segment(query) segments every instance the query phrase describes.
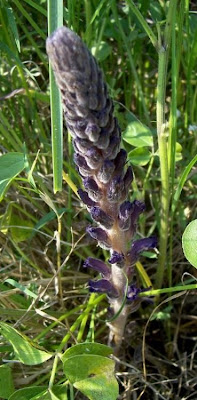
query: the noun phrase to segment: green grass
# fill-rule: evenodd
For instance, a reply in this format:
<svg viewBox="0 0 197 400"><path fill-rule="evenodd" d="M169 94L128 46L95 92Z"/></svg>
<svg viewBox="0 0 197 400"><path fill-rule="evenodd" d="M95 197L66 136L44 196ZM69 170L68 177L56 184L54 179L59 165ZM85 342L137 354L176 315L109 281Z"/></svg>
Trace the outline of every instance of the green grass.
<svg viewBox="0 0 197 400"><path fill-rule="evenodd" d="M156 235L160 241L160 254L158 258L143 257L141 262L159 297L154 317L146 327L147 356L146 360L147 380L143 378L143 367L138 351L141 347L145 326L156 305L144 303L137 313L130 316L123 343L121 360L117 367L120 386L120 399L124 399L125 391L130 388L132 399L138 398L146 382L145 399L161 398L170 399L176 391L178 398L196 395L195 388L188 383L193 379L196 366L193 362L195 327L195 297L192 292L173 295L173 287L179 288L183 282L195 290L195 269L185 260L180 242L185 228L190 221L196 218L196 173L197 93L196 84L197 42L197 27L195 6L187 0L170 2L172 8L168 9L168 3L164 1L124 1L107 0L95 1L70 0L58 3L57 15L49 8L54 5L52 1L38 0L1 0L0 21L1 88L0 93L0 155L9 152L25 152L30 165L11 184L0 205L1 288L0 303L0 313L3 319L50 351L61 351L66 345L95 340L106 345L108 332L107 322L109 318L105 296L90 298L87 288L88 274L81 268L87 256L107 259L107 253L99 249L84 232L91 219L72 187L82 185L71 157L73 153L71 140L64 127L64 137L62 141L61 103L51 74L49 82L49 68L45 45L48 33L63 23L76 31L94 53L102 69L115 105L115 111L123 132L127 128L129 112L152 131L154 145L146 147L152 155L146 165L134 165L135 180L130 194L132 198L144 199L147 210L140 220L139 231L144 235ZM61 365L55 360L51 377L52 360L48 361L49 369L42 373L44 366L24 366L20 370L15 363L12 368L15 388L26 386L62 382ZM3 360L14 360L13 352L4 339L0 348ZM135 148L123 140L122 144L129 152ZM62 164L68 179L62 182ZM16 282L15 287L4 281L9 278ZM188 374L181 375L179 369L184 367ZM77 395L71 386L70 399ZM135 280L141 283L141 277L136 272ZM165 28L167 18L170 22L170 29ZM37 298L31 297L26 290L30 290ZM50 95L55 100L50 102Z"/></svg>

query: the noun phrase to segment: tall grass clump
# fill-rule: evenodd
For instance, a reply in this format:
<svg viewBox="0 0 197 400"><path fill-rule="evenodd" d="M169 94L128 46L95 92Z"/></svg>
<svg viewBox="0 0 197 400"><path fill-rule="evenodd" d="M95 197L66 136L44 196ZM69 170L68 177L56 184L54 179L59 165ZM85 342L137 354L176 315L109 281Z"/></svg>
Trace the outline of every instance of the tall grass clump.
<svg viewBox="0 0 197 400"><path fill-rule="evenodd" d="M0 15L1 86L0 93L0 227L1 261L0 329L1 333L0 398L12 400L23 399L57 399L61 400L88 399L171 399L196 398L195 363L196 307L195 303L196 285L196 160L197 109L196 104L196 47L197 29L195 4L186 0L154 1L101 1L1 0ZM66 124L63 126L62 105Z"/></svg>

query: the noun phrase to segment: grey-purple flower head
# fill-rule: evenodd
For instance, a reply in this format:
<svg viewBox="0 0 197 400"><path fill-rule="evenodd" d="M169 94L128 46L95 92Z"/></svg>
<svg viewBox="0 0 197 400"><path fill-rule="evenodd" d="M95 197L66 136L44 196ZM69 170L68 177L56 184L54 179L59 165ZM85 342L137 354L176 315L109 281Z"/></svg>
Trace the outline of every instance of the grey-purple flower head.
<svg viewBox="0 0 197 400"><path fill-rule="evenodd" d="M144 203L137 201L131 202L127 200L129 191L133 178L132 166L126 167L127 152L120 148L120 130L117 119L113 116L113 104L110 98L100 69L95 59L80 38L72 31L64 26L56 30L47 40L47 51L55 76L56 80L61 92L65 119L67 127L73 138L74 153L74 161L82 178L85 190L79 189L79 196L89 210L93 220L98 225L88 227L87 231L98 243L102 248L110 250L111 256L109 261L113 270L114 264L123 269L136 261L141 251L155 246L155 240L151 238L133 242L130 252L127 245L135 235L138 217L144 210ZM110 273L110 267L100 261L89 258L84 265L101 273L103 278L96 282L90 281L89 285L92 291L108 293L110 297L117 297L121 292L117 282Z"/></svg>

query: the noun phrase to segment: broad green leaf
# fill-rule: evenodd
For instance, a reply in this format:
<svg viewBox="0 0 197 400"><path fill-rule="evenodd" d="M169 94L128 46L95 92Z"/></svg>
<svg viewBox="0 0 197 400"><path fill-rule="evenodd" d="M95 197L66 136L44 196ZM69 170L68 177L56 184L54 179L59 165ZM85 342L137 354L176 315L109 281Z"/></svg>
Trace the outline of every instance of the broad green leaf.
<svg viewBox="0 0 197 400"><path fill-rule="evenodd" d="M1 156L0 159L0 199L1 201L3 197L6 190L6 189L11 182L18 174L22 172L25 167L25 158L23 153L11 152L13 153L8 153Z"/></svg>
<svg viewBox="0 0 197 400"><path fill-rule="evenodd" d="M0 368L0 398L3 399L7 399L14 391L14 386L12 377L12 373L11 368L7 365L1 365ZM5 384L6 381L6 386Z"/></svg>
<svg viewBox="0 0 197 400"><path fill-rule="evenodd" d="M0 331L3 336L10 342L13 347L15 355L18 360L24 364L29 365L33 365L40 364L46 361L51 358L53 354L48 352L44 349L30 340L29 338L24 335L20 333L14 328L3 322L0 322Z"/></svg>
<svg viewBox="0 0 197 400"><path fill-rule="evenodd" d="M132 164L136 165L145 166L149 161L151 157L151 154L146 147L139 147L129 152L128 157Z"/></svg>
<svg viewBox="0 0 197 400"><path fill-rule="evenodd" d="M90 342L88 343L84 343L78 344L67 349L63 355L62 358L63 363L65 360L77 355L87 354L91 354L103 356L107 356L111 354L112 354L112 349L109 347L105 345L98 343L94 343Z"/></svg>
<svg viewBox="0 0 197 400"><path fill-rule="evenodd" d="M21 219L21 217L17 215L13 214L12 215L10 221L10 229L11 235L14 241L17 243L24 241L31 237L33 228L34 226L33 222L29 220Z"/></svg>
<svg viewBox="0 0 197 400"><path fill-rule="evenodd" d="M9 400L31 400L37 395L44 393L47 389L47 387L45 386L39 386L41 387L36 386L28 387L21 389L18 390L13 393L9 398Z"/></svg>
<svg viewBox="0 0 197 400"><path fill-rule="evenodd" d="M187 259L190 263L190 264L196 268L197 268L197 219L195 220L193 220L186 228L183 234L182 241L182 243L184 254Z"/></svg>
<svg viewBox="0 0 197 400"><path fill-rule="evenodd" d="M54 386L52 390L49 392L47 386L34 386L21 389L18 390L9 397L9 400L67 400L67 393L66 386L62 386L61 385L57 386Z"/></svg>
<svg viewBox="0 0 197 400"><path fill-rule="evenodd" d="M106 375L102 374L104 375L98 375L94 377L77 382L74 385L75 388L79 390L91 400L116 400L118 396L118 385L116 379L112 376Z"/></svg>
<svg viewBox="0 0 197 400"><path fill-rule="evenodd" d="M80 355L76 355L68 359L63 362L64 368L64 372L66 376L73 385L92 400L116 400L118 395L118 384L114 376L114 369L115 365L114 361L108 358L98 355L88 354L82 354Z"/></svg>
<svg viewBox="0 0 197 400"><path fill-rule="evenodd" d="M150 129L139 121L132 113L129 113L127 118L128 120L128 124L126 130L124 131L122 136L125 141L130 144L136 147L151 146L153 146L153 135Z"/></svg>
<svg viewBox="0 0 197 400"><path fill-rule="evenodd" d="M103 41L101 41L98 46L93 46L91 49L92 54L94 55L99 62L102 62L104 60L111 54L112 50L111 46L107 43Z"/></svg>

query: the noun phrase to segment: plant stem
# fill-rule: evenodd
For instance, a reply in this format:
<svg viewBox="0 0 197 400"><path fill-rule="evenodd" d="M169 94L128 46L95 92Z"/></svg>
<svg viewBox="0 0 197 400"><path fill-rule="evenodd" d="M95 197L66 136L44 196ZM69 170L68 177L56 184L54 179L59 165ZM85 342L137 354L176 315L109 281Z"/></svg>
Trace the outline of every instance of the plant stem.
<svg viewBox="0 0 197 400"><path fill-rule="evenodd" d="M127 0L128 4L132 11L138 19L145 31L149 37L154 47L157 48L158 43L157 42L157 38L148 24L144 18L141 13L132 0Z"/></svg>
<svg viewBox="0 0 197 400"><path fill-rule="evenodd" d="M160 233L160 244L159 248L160 252L159 257L159 264L156 276L156 285L159 289L162 285L166 263L167 248L169 217L169 208L170 194L169 179L168 162L167 139L165 128L165 105L166 87L167 75L168 57L171 40L171 32L174 19L174 14L176 11L176 0L171 0L169 6L164 33L163 36L158 28L159 39L158 42L159 43L158 54L158 71L157 94L157 104L156 108L157 120L157 130L161 177L161 210Z"/></svg>
<svg viewBox="0 0 197 400"><path fill-rule="evenodd" d="M56 84L54 75L50 64L49 66L50 88L51 117L52 125L52 152L53 164L54 186L54 193L62 190L62 183L63 149L63 121L62 112L61 97L60 92ZM48 0L48 31L49 35L58 27L63 26L63 0L58 0L58 2L50 0Z"/></svg>
<svg viewBox="0 0 197 400"><path fill-rule="evenodd" d="M141 293L140 292L139 297L150 296L159 296L160 294L171 293L180 291L193 290L197 289L197 284L190 284L188 285L181 285L173 287L171 287L160 289L151 290L147 291L145 293Z"/></svg>

